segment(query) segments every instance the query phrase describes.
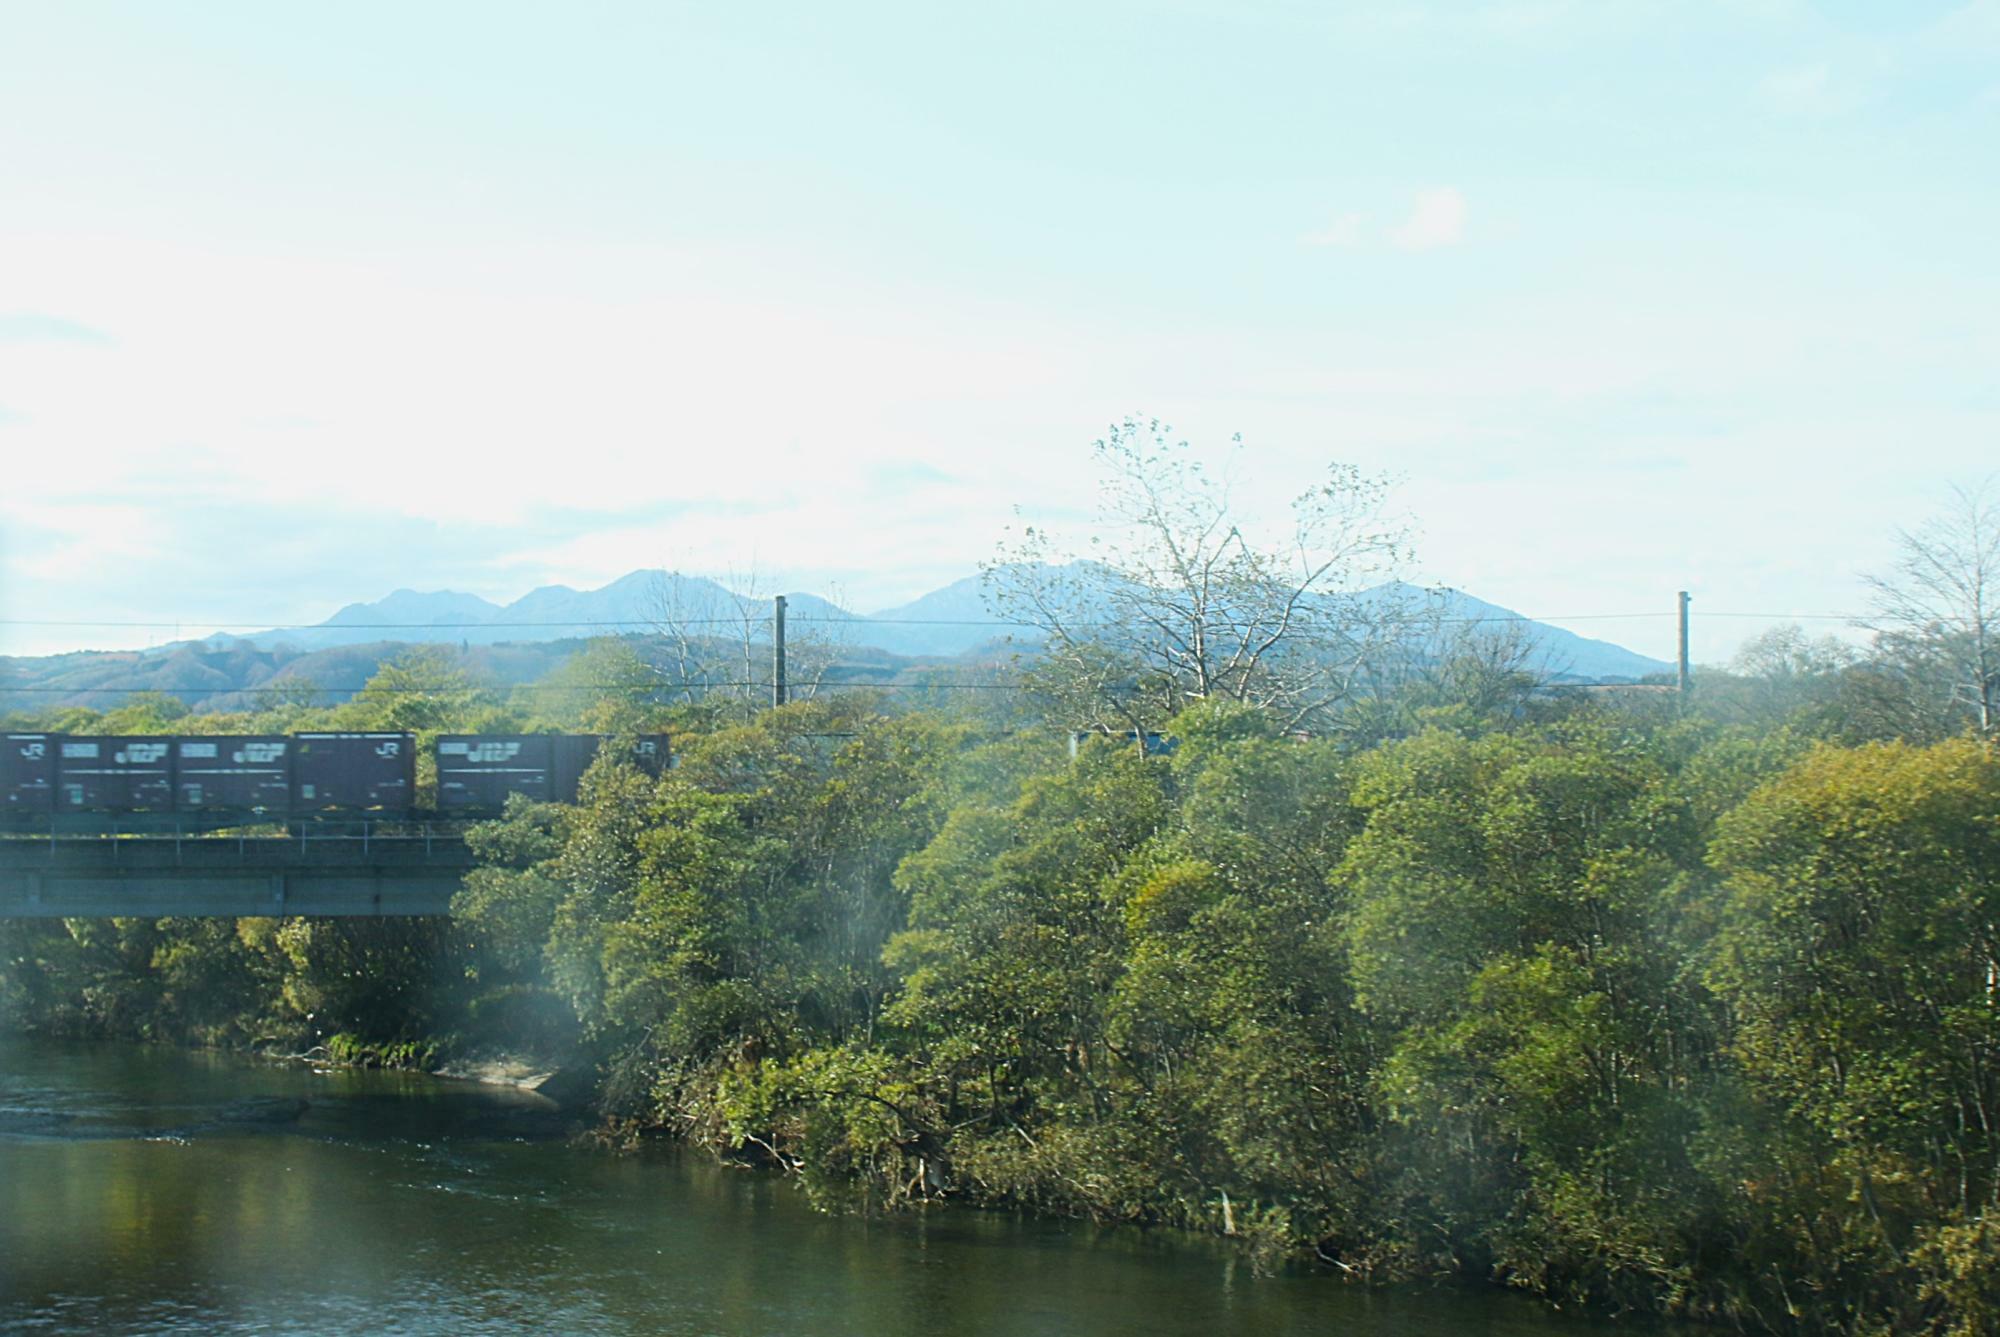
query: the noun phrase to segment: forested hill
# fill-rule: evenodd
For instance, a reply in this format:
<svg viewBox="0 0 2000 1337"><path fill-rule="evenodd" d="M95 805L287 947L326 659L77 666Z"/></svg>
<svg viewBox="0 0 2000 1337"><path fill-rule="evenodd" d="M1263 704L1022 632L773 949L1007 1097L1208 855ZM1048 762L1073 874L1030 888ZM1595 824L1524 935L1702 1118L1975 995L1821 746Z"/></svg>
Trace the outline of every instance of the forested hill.
<svg viewBox="0 0 2000 1337"><path fill-rule="evenodd" d="M135 692L156 691L177 697L191 705L216 710L246 710L289 693L301 700L344 700L376 673L381 663L408 648L405 644L381 641L316 650L285 646L262 648L240 639L223 644L183 643L163 650L122 652L83 651L64 655L0 660L0 710L30 712L80 705L104 710L121 704ZM547 642L539 644L480 647L465 651L466 667L484 680L503 687L538 679L578 648L576 642Z"/></svg>
<svg viewBox="0 0 2000 1337"><path fill-rule="evenodd" d="M287 702L334 705L349 699L389 661L410 650L409 642L381 640L316 649L285 645L266 647L241 639L221 643L189 642L156 651L108 652L90 651L36 658L0 658L0 712L31 714L72 707L112 710L141 692L160 692L203 711L252 711ZM507 689L541 680L588 644L580 638L485 645L452 642L456 660L471 680L487 687ZM844 657L846 675L856 681L890 681L913 665L912 659L861 649Z"/></svg>
<svg viewBox="0 0 2000 1337"><path fill-rule="evenodd" d="M532 664L531 677L555 661L526 647L618 634L766 639L770 597L733 591L707 578L657 571L635 571L594 591L547 585L504 605L461 592L399 590L379 600L349 604L318 625L218 635L139 654L61 656L5 661L8 684L107 683L162 687L200 682L218 691L257 684L312 652L348 649L381 656L382 644L442 643L477 649L512 646L517 654L493 656L492 666L503 683L510 664ZM788 594L788 615L798 632L848 650L950 659L987 650L1005 638L1034 634L993 614L981 577L975 574L873 615L855 613L810 592ZM1513 629L1526 638L1542 676L1575 681L1632 680L1671 671L1670 665L1607 641L1587 638L1458 591L1387 582L1362 594L1364 603L1412 606L1454 624ZM360 661L330 660L305 670L324 684Z"/></svg>

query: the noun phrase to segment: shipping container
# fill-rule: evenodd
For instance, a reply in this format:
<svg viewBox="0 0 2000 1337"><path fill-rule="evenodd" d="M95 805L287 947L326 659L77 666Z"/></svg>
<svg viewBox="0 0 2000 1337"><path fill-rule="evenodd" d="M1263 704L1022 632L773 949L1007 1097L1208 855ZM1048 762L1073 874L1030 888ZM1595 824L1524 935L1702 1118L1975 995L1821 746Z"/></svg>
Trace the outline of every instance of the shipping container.
<svg viewBox="0 0 2000 1337"><path fill-rule="evenodd" d="M549 797L554 801L569 803L576 801L582 776L594 762L606 740L599 735L553 735L552 740L552 767ZM631 740L627 756L642 773L656 777L663 773L668 755L668 739L666 735L643 735Z"/></svg>
<svg viewBox="0 0 2000 1337"><path fill-rule="evenodd" d="M414 790L415 741L411 733L357 733L301 733L292 738L293 812L309 813L333 810L404 810L410 807Z"/></svg>
<svg viewBox="0 0 2000 1337"><path fill-rule="evenodd" d="M594 762L604 741L598 735L559 735L551 737L551 777L549 797L553 802L574 803L578 793L582 776Z"/></svg>
<svg viewBox="0 0 2000 1337"><path fill-rule="evenodd" d="M0 749L0 814L38 814L51 812L54 808L57 754L61 736L41 733L13 733L5 735L4 749Z"/></svg>
<svg viewBox="0 0 2000 1337"><path fill-rule="evenodd" d="M160 736L108 736L87 738L65 737L60 741L56 807L62 811L167 812L174 806L172 739Z"/></svg>
<svg viewBox="0 0 2000 1337"><path fill-rule="evenodd" d="M281 813L289 808L291 786L290 741L283 736L207 736L174 739L176 805L181 812L193 812L208 809L226 809Z"/></svg>
<svg viewBox="0 0 2000 1337"><path fill-rule="evenodd" d="M436 744L438 807L442 811L494 813L504 808L508 795L517 793L537 802L550 800L554 747L551 735L445 735Z"/></svg>
<svg viewBox="0 0 2000 1337"><path fill-rule="evenodd" d="M1072 760L1076 759L1082 747L1092 738L1105 737L1117 740L1120 744L1131 743L1145 756L1169 756L1177 749L1179 742L1177 736L1151 731L1114 731L1100 730L1071 732L1069 743L1069 754Z"/></svg>
<svg viewBox="0 0 2000 1337"><path fill-rule="evenodd" d="M668 767L670 759L670 740L667 734L641 735L633 740L630 751L631 760L643 773L656 778L664 773Z"/></svg>

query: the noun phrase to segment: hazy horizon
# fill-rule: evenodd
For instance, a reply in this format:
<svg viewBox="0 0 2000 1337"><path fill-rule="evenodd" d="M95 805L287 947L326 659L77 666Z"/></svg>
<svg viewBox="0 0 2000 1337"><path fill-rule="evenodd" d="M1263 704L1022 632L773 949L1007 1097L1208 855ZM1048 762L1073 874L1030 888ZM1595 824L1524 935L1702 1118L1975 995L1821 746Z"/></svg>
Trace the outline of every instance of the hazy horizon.
<svg viewBox="0 0 2000 1337"><path fill-rule="evenodd" d="M351 608L369 608L407 595L426 600L443 597L475 598L498 613L531 595L559 590L588 596L607 586L575 587L558 582L495 597L447 588L422 589L404 586L373 597L348 600L309 621L173 622L151 620L106 624L96 642L72 641L55 650L35 652L0 652L28 658L95 653L144 652L165 649L217 636L255 639L268 632L308 631L330 626L363 629L373 624L331 621ZM862 606L843 598L839 590L773 582L761 574L737 572L701 573L641 568L612 579L606 586L640 575L674 576L710 581L733 593L764 601L777 594L822 598L861 619L891 618L910 603L960 583L954 580L885 604ZM1569 619L1573 626L1523 613L1519 616L1625 649L1633 649L1623 631L1678 614L1673 608L1662 612L1598 615ZM424 639L423 629L433 627L442 632L470 631L490 624L474 619L461 622L393 622L381 624L384 641L412 643L449 642L453 634ZM521 623L522 636L505 638L532 642L534 627L585 627L574 634L647 634L650 617L627 624L573 623L552 615ZM55 636L85 634L89 626L71 623L44 629ZM988 611L979 617L993 616L996 625L1028 627ZM817 621L811 610L794 610L794 620ZM1439 585L1431 588L1479 597L1477 592ZM1813 622L1813 635L1842 630ZM1698 662L1721 663L1727 657L1718 653ZM1673 657L1669 654L1651 656L1664 667ZM664 608L659 615L663 622L672 616ZM959 579L977 579L976 569ZM1725 627L1737 620L1732 613Z"/></svg>

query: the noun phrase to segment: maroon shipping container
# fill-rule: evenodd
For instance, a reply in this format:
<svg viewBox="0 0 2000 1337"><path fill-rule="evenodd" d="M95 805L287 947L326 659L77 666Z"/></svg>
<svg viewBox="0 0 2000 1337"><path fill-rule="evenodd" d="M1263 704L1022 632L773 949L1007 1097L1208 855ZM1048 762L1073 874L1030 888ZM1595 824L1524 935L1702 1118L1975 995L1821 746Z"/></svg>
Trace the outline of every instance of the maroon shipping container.
<svg viewBox="0 0 2000 1337"><path fill-rule="evenodd" d="M670 758L670 740L667 734L641 735L633 739L629 754L633 762L643 773L657 778L668 769Z"/></svg>
<svg viewBox="0 0 2000 1337"><path fill-rule="evenodd" d="M415 739L404 732L358 733L301 733L292 738L292 811L302 813L336 810L405 810L411 805L414 788Z"/></svg>
<svg viewBox="0 0 2000 1337"><path fill-rule="evenodd" d="M572 803L576 800L582 776L595 760L604 740L599 735L558 735L551 737L551 779L549 797L553 802Z"/></svg>
<svg viewBox="0 0 2000 1337"><path fill-rule="evenodd" d="M499 812L510 794L519 793L537 802L550 800L553 749L551 735L445 735L436 744L438 805L441 810L459 812Z"/></svg>
<svg viewBox="0 0 2000 1337"><path fill-rule="evenodd" d="M86 738L66 737L60 741L57 807L62 811L169 811L173 808L172 739L159 736L107 736Z"/></svg>
<svg viewBox="0 0 2000 1337"><path fill-rule="evenodd" d="M552 735L552 773L550 794L551 800L568 803L576 802L583 775L596 760L607 739L599 735ZM667 734L637 736L627 744L626 759L645 775L656 777L664 773L669 759L669 742Z"/></svg>
<svg viewBox="0 0 2000 1337"><path fill-rule="evenodd" d="M595 761L606 739L598 735L552 735L552 771L549 797L554 801L569 803L576 801L582 776ZM668 737L663 735L641 735L630 741L627 757L642 773L656 777L665 772L668 755Z"/></svg>
<svg viewBox="0 0 2000 1337"><path fill-rule="evenodd" d="M283 812L289 808L291 787L290 742L283 736L206 736L175 739L175 791L177 808L184 812L218 809Z"/></svg>
<svg viewBox="0 0 2000 1337"><path fill-rule="evenodd" d="M61 736L35 733L5 734L4 747L0 749L0 814L48 813L54 809L57 757Z"/></svg>

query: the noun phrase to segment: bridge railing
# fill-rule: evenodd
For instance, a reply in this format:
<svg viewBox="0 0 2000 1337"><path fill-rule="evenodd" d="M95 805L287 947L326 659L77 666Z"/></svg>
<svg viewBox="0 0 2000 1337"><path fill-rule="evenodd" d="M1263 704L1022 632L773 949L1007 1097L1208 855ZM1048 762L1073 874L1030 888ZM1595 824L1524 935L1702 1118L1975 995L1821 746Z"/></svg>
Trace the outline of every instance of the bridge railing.
<svg viewBox="0 0 2000 1337"><path fill-rule="evenodd" d="M321 867L464 868L473 862L462 829L441 828L425 823L396 822L386 831L374 822L359 821L347 824L309 824L305 829L233 832L66 835L0 839L0 868L59 870L170 870L281 869Z"/></svg>
<svg viewBox="0 0 2000 1337"><path fill-rule="evenodd" d="M222 815L134 814L37 814L0 816L0 840L192 839L219 836L320 841L406 836L459 839L471 828L493 821L493 817L419 812L330 815L290 819L249 814Z"/></svg>

